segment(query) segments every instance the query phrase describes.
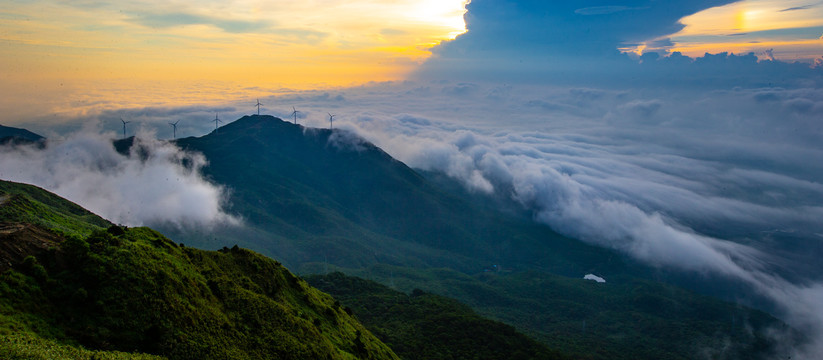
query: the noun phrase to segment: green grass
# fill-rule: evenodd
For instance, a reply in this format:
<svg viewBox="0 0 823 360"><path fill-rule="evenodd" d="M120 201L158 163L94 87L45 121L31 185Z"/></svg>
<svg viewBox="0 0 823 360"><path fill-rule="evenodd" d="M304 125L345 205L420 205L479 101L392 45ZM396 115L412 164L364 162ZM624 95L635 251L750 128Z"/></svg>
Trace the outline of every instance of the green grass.
<svg viewBox="0 0 823 360"><path fill-rule="evenodd" d="M112 224L80 206L40 188L25 184L4 181L0 181L0 222L16 222L36 224L48 229L70 235L88 236L94 230L108 227Z"/></svg>
<svg viewBox="0 0 823 360"><path fill-rule="evenodd" d="M4 273L0 278L0 302L5 313L13 317L4 332L15 333L7 328L26 328L33 334L68 343L77 343L88 348L110 351L135 351L166 356L173 359L249 359L268 358L293 359L395 359L391 350L371 335L364 327L338 307L330 296L314 289L273 260L241 248L207 251L180 247L153 230L146 228L132 228L117 237L106 231L97 231L85 239L70 237L56 249L36 259L29 259L16 269Z"/></svg>
<svg viewBox="0 0 823 360"><path fill-rule="evenodd" d="M56 341L42 338L32 334L4 334L0 339L0 354L7 360L160 360L167 359L166 357L143 354L127 353L123 352L90 350L80 347L63 344Z"/></svg>

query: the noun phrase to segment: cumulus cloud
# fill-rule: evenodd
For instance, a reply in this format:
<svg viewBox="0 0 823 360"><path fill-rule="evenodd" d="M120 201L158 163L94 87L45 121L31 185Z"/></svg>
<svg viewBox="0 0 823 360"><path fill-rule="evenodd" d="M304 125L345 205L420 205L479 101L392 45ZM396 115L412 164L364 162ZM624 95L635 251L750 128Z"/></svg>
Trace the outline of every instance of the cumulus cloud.
<svg viewBox="0 0 823 360"><path fill-rule="evenodd" d="M238 220L225 212L223 207L227 195L224 188L206 181L199 172L206 163L206 159L200 154L184 152L170 143L157 140L149 133L139 133L129 156L118 153L112 145L113 134L100 135L89 132L70 135L64 140L50 140L44 150L33 147L0 147L0 179L37 185L75 202L97 214L116 223L135 226L139 225L169 223L176 225L210 226L217 224L238 224Z"/></svg>

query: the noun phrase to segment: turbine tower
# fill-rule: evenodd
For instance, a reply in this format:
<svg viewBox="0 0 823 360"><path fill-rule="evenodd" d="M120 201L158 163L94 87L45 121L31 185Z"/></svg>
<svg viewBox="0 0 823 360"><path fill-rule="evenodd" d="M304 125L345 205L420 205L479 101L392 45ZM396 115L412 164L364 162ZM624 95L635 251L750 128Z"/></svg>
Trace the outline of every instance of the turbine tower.
<svg viewBox="0 0 823 360"><path fill-rule="evenodd" d="M328 113L329 117L330 125L330 130L333 129L333 118L337 115L335 115Z"/></svg>
<svg viewBox="0 0 823 360"><path fill-rule="evenodd" d="M123 137L125 140L126 136L126 124L130 123L132 121L124 121L121 117L120 119L123 124Z"/></svg>
<svg viewBox="0 0 823 360"><path fill-rule="evenodd" d="M218 123L222 123L218 116L218 114L216 111L215 119L213 120L211 120L215 122L215 133L217 132L218 128Z"/></svg>
<svg viewBox="0 0 823 360"><path fill-rule="evenodd" d="M294 122L296 125L297 121L296 123L297 117L297 113L298 115L299 111L298 112L294 106L293 107L293 112L292 114L294 118Z"/></svg>
<svg viewBox="0 0 823 360"><path fill-rule="evenodd" d="M259 97L257 100L257 104L255 105L257 108L257 115L260 115L260 108L263 104L262 105L259 101Z"/></svg>
<svg viewBox="0 0 823 360"><path fill-rule="evenodd" d="M177 121L173 123L169 123L169 125L173 126L173 139L176 139L176 127L180 120Z"/></svg>

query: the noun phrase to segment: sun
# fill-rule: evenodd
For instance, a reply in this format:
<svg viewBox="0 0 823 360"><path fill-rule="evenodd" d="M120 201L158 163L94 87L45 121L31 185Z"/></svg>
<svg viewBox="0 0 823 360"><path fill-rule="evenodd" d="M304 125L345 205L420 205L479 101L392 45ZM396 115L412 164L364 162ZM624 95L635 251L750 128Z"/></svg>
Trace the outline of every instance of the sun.
<svg viewBox="0 0 823 360"><path fill-rule="evenodd" d="M739 31L748 31L754 28L763 17L765 11L759 10L746 9L738 12L735 17L735 29Z"/></svg>

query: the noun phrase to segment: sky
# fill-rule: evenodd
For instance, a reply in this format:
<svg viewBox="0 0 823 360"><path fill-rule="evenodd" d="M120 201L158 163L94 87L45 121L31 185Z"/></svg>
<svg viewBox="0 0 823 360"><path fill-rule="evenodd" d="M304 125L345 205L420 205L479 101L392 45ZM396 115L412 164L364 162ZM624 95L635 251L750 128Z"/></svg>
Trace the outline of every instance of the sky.
<svg viewBox="0 0 823 360"><path fill-rule="evenodd" d="M562 73L577 69L594 70L619 50L631 55L653 50L666 54L675 51L691 56L728 51L740 54L755 52L759 57L813 63L822 57L823 9L820 2L757 0L734 2L727 0L669 1L633 0L621 1L569 1L547 4L541 1L481 0L417 1L333 0L296 2L245 0L221 1L167 1L145 0L129 2L93 1L11 0L0 5L0 67L6 70L0 76L0 111L4 125L38 122L58 123L71 117L94 115L104 110L154 106L209 105L230 99L236 101L277 94L280 89L329 89L373 82L419 78L421 72L433 79L457 72L485 69L486 76L493 78L517 67L528 73L552 70ZM517 61L513 67L501 58ZM461 40L449 42L462 33Z"/></svg>
<svg viewBox="0 0 823 360"><path fill-rule="evenodd" d="M823 3L814 1L646 0L604 1L473 0L465 1L309 1L296 3L265 1L142 1L125 4L102 1L10 1L0 6L0 66L8 71L0 72L0 124L25 127L57 141L45 152L4 148L0 154L0 178L36 183L123 224L152 224L158 216L179 223L239 222L222 210L231 193L202 179L197 169L179 168L182 157L205 167L207 161L157 140L172 138L170 122L179 121L177 136L200 136L212 130L215 114L227 122L256 111L256 100L264 104L261 113L288 118L293 106L301 111L297 121L306 126L327 127L329 112L336 114L335 128L364 137L414 168L445 172L473 191L507 197L532 212L534 220L582 241L619 251L657 268L735 282L749 290L737 300L763 306L815 339L809 348L797 349L794 358L812 358L823 351L823 230L823 60ZM149 162L134 161L102 148L122 133L121 118L131 122L126 130L155 154ZM158 215L144 210L156 202L171 210ZM103 199L116 199L136 205L127 211Z"/></svg>

